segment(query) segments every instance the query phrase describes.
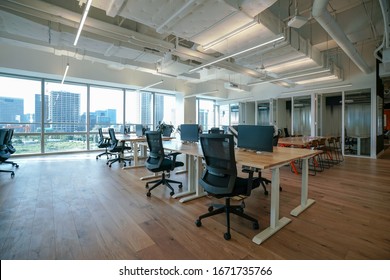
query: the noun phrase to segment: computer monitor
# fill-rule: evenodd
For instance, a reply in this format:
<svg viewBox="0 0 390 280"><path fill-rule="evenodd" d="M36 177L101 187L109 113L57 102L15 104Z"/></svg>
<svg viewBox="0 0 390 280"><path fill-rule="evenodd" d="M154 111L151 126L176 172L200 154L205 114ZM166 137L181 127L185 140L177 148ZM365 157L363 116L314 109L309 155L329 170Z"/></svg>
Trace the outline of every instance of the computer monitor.
<svg viewBox="0 0 390 280"><path fill-rule="evenodd" d="M181 123L180 128L181 141L186 142L198 142L199 138L199 133L198 124L182 124Z"/></svg>
<svg viewBox="0 0 390 280"><path fill-rule="evenodd" d="M135 125L136 135L137 137L141 137L145 135L145 130L142 124L137 124Z"/></svg>
<svg viewBox="0 0 390 280"><path fill-rule="evenodd" d="M252 150L258 152L273 152L273 142L274 126L248 125L238 125L238 132L237 147L245 149Z"/></svg>

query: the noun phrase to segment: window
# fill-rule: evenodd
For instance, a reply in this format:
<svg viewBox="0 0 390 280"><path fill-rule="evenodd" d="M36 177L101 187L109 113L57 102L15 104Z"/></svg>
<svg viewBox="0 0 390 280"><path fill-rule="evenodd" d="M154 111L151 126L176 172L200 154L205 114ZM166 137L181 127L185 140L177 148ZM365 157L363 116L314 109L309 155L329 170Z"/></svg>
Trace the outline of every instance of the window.
<svg viewBox="0 0 390 280"><path fill-rule="evenodd" d="M128 90L126 92L126 107L125 116L126 124L141 124L153 130L153 93L141 91L143 92ZM135 128L131 128L131 131L135 131Z"/></svg>
<svg viewBox="0 0 390 280"><path fill-rule="evenodd" d="M13 145L16 149L16 154L22 154L39 153L41 150L41 141L40 132L42 125L42 118L41 81L37 80L0 76L0 83L3 89L0 93L0 128L14 128ZM45 101L45 106L48 104Z"/></svg>
<svg viewBox="0 0 390 280"><path fill-rule="evenodd" d="M87 133L86 135L87 127L86 113L87 111L87 87L84 85L61 84L56 82L46 82L44 98L47 103L43 111L44 116L44 142L45 152L59 152L70 151L87 150Z"/></svg>
<svg viewBox="0 0 390 280"><path fill-rule="evenodd" d="M214 120L215 114L215 102L214 100L202 99L198 99L198 109L197 111L198 115L197 120L198 118L198 123L202 128L203 131L206 132L211 128L215 126L215 118Z"/></svg>

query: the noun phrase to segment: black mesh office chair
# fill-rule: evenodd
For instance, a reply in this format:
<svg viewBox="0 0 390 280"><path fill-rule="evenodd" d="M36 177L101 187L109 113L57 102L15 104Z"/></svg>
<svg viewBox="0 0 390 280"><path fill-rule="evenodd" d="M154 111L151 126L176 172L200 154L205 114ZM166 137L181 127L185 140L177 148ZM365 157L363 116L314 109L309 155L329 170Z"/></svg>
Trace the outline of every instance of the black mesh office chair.
<svg viewBox="0 0 390 280"><path fill-rule="evenodd" d="M110 146L110 139L105 137L104 138L103 132L101 127L100 129L99 127L98 132L99 139L97 147L103 149L104 147L105 151L96 156L96 159L100 158L102 155L106 155L107 157L107 159L109 159L109 155L114 155L108 151L108 149Z"/></svg>
<svg viewBox="0 0 390 280"><path fill-rule="evenodd" d="M0 129L0 163L4 163L5 162L9 159L11 155L6 144L7 143L6 141L7 139L8 129ZM0 172L6 173L10 173L11 174L11 178L13 178L15 174L14 171L10 170L1 170L0 168Z"/></svg>
<svg viewBox="0 0 390 280"><path fill-rule="evenodd" d="M126 158L124 155L125 152L131 150L131 147L127 146L124 142L120 141L116 138L115 131L113 128L109 128L108 133L109 131L110 141L110 145L108 149L109 153L116 154L116 158L107 160L106 164L110 166L115 162L123 162L125 167L126 165L126 160L130 166L131 160L131 158Z"/></svg>
<svg viewBox="0 0 390 280"><path fill-rule="evenodd" d="M12 140L14 132L14 129L5 129L9 131L8 132L6 135L5 141L5 145L7 146L8 151L10 154L11 155L15 153L16 151L16 150L12 144ZM16 162L7 160L2 163L11 164L13 165L11 166L18 168L19 166Z"/></svg>
<svg viewBox="0 0 390 280"><path fill-rule="evenodd" d="M254 229L258 229L259 225L258 220L244 213L244 209L243 205L231 205L231 198L237 196L249 196L252 189L259 186L259 178L253 179L253 172L249 171L249 178L246 179L237 177L237 171L234 150L234 142L233 135L225 134L206 134L200 136L200 141L206 165L206 168L199 182L208 194L217 198L225 198L225 204L221 205L214 205L209 208L209 212L200 216L194 223L199 227L202 225L201 219L222 213L226 213L226 222L227 230L224 234L224 238L228 241L231 237L230 230L230 213L234 214L251 221Z"/></svg>
<svg viewBox="0 0 390 280"><path fill-rule="evenodd" d="M176 161L176 157L181 153L176 152L165 154L162 142L162 137L159 131L146 131L146 137L149 149L149 155L146 161L145 165L148 170L152 172L162 172L162 178L158 180L152 181L146 183L146 188L148 188L147 197L151 196L151 191L155 188L160 185L165 185L171 190L170 195L174 195L174 190L171 185L171 183L179 184L178 187L182 189L182 182L168 179L169 177L169 172L173 170L177 167L184 166L183 162ZM153 184L153 186L149 187L150 184Z"/></svg>

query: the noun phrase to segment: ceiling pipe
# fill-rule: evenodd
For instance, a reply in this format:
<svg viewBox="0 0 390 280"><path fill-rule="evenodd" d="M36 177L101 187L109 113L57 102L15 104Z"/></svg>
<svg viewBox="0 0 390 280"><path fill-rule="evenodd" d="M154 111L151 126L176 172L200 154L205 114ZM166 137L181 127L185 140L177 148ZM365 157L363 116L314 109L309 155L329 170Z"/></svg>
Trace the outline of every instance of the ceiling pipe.
<svg viewBox="0 0 390 280"><path fill-rule="evenodd" d="M360 70L366 74L370 74L372 70L367 64L351 42L347 37L341 28L327 10L327 7L329 0L314 0L312 11L312 15L316 20L324 29L336 42L340 47L356 65Z"/></svg>

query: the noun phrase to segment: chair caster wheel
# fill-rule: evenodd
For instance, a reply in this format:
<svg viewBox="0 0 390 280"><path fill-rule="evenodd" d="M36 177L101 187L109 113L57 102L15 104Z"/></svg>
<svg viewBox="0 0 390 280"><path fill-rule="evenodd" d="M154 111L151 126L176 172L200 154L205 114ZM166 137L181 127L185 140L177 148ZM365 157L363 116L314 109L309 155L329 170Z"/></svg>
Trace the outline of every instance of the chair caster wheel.
<svg viewBox="0 0 390 280"><path fill-rule="evenodd" d="M268 195L268 191L266 191L268 190L264 191L264 195L268 196L266 195Z"/></svg>
<svg viewBox="0 0 390 280"><path fill-rule="evenodd" d="M146 194L147 197L150 197L151 195L150 191L149 193L148 191Z"/></svg>
<svg viewBox="0 0 390 280"><path fill-rule="evenodd" d="M202 224L200 220L196 220L195 223L196 226L199 227L202 225Z"/></svg>
<svg viewBox="0 0 390 280"><path fill-rule="evenodd" d="M147 190L149 187L149 185L147 183L145 187Z"/></svg>
<svg viewBox="0 0 390 280"><path fill-rule="evenodd" d="M252 226L253 229L255 230L259 229L259 223L258 222L254 222Z"/></svg>
<svg viewBox="0 0 390 280"><path fill-rule="evenodd" d="M96 160L98 160L98 156L96 156Z"/></svg>
<svg viewBox="0 0 390 280"><path fill-rule="evenodd" d="M177 187L180 189L184 186L181 184Z"/></svg>
<svg viewBox="0 0 390 280"><path fill-rule="evenodd" d="M19 168L19 165L17 164L14 166L17 168Z"/></svg>
<svg viewBox="0 0 390 280"><path fill-rule="evenodd" d="M174 195L174 191L171 191L170 194L170 196L173 196Z"/></svg>
<svg viewBox="0 0 390 280"><path fill-rule="evenodd" d="M11 174L11 178L14 178L15 174L13 171Z"/></svg>
<svg viewBox="0 0 390 280"><path fill-rule="evenodd" d="M209 206L208 208L208 212L212 212L214 208L213 206Z"/></svg>
<svg viewBox="0 0 390 280"><path fill-rule="evenodd" d="M126 163L124 163L124 167L126 167Z"/></svg>
<svg viewBox="0 0 390 280"><path fill-rule="evenodd" d="M106 164L107 165L109 165L108 161Z"/></svg>
<svg viewBox="0 0 390 280"><path fill-rule="evenodd" d="M230 240L231 238L231 234L229 233L224 233L224 239L226 240Z"/></svg>

